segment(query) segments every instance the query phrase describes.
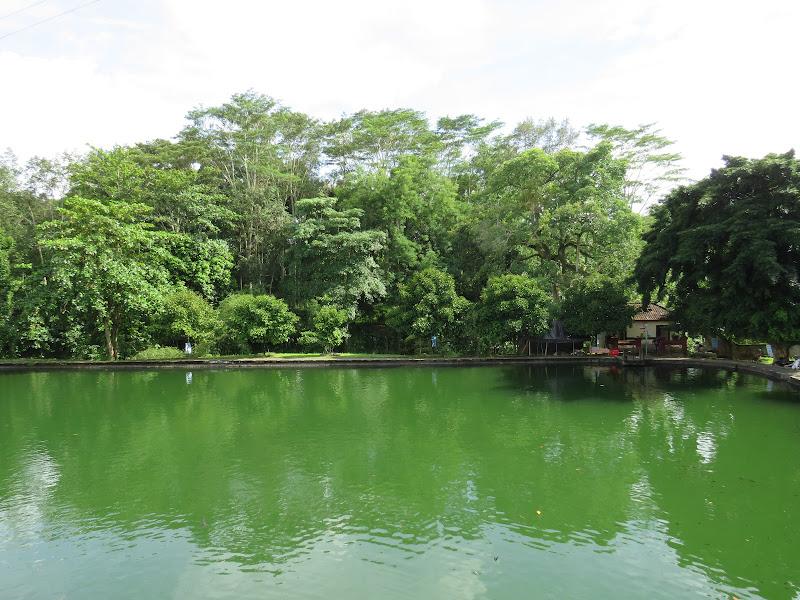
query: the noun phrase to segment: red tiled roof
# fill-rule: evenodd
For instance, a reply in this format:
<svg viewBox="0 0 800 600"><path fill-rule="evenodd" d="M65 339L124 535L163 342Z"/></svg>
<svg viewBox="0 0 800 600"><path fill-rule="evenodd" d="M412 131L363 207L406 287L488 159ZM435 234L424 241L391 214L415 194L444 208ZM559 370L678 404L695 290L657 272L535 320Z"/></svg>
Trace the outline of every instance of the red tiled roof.
<svg viewBox="0 0 800 600"><path fill-rule="evenodd" d="M654 303L648 305L647 310L641 310L633 316L633 321L666 321L670 320L670 315L668 310L664 307ZM633 303L634 308L641 309L641 303Z"/></svg>

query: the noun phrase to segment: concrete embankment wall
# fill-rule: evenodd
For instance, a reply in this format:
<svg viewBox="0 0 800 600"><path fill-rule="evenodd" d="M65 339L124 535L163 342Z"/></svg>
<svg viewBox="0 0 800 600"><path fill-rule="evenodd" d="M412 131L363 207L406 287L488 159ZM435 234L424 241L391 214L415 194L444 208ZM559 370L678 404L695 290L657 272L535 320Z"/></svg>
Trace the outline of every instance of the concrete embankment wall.
<svg viewBox="0 0 800 600"><path fill-rule="evenodd" d="M528 365L532 366L575 365L617 366L625 368L636 368L647 366L674 368L694 368L717 369L747 373L786 383L800 389L800 371L760 363L722 359L686 358L661 358L627 359L623 357L594 356L562 357L468 357L458 358L412 357L388 358L322 356L318 357L286 358L265 357L257 358L228 358L125 361L70 361L26 360L0 361L0 372L25 371L64 370L222 369L249 368L378 367L439 366L446 367L504 365Z"/></svg>

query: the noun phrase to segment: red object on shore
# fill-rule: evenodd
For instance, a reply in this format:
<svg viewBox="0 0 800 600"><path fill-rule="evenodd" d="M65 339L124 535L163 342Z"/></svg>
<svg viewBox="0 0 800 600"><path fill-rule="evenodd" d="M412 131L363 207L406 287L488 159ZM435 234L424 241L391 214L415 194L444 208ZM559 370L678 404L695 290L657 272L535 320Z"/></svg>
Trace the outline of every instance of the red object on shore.
<svg viewBox="0 0 800 600"><path fill-rule="evenodd" d="M619 354L619 350L617 349L613 349L610 351L610 355L613 356L618 356Z"/></svg>

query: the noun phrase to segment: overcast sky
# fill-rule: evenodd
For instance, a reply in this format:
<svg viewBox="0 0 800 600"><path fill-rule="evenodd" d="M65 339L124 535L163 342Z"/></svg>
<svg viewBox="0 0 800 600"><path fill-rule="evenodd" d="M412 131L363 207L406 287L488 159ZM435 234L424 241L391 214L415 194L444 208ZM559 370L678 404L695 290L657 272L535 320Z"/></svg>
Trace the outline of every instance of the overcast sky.
<svg viewBox="0 0 800 600"><path fill-rule="evenodd" d="M513 125L525 118L568 118L576 126L605 122L630 127L654 121L665 136L675 141L695 179L722 165L722 154L757 157L794 148L800 138L798 58L799 1L793 0L415 0L396 2L369 0L288 0L281 2L182 0L0 0L0 150L9 147L23 159L35 154L50 157L64 150L86 151L86 144L103 147L175 136L185 124L185 114L195 106L215 106L248 89L278 98L287 107L326 120L362 109L409 108L424 111L430 118L468 113Z"/></svg>

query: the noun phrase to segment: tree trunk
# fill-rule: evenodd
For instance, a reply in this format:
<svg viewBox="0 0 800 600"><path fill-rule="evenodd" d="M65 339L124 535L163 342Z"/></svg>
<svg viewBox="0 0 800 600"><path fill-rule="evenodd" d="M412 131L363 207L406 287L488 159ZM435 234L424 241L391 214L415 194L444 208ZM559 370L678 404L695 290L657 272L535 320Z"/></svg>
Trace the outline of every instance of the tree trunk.
<svg viewBox="0 0 800 600"><path fill-rule="evenodd" d="M112 340L112 336L110 319L105 315L102 320L103 322L105 336L109 358L111 361L116 360L116 356L115 351L114 344Z"/></svg>

